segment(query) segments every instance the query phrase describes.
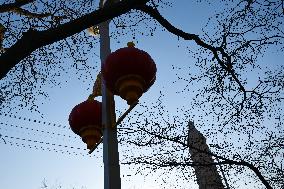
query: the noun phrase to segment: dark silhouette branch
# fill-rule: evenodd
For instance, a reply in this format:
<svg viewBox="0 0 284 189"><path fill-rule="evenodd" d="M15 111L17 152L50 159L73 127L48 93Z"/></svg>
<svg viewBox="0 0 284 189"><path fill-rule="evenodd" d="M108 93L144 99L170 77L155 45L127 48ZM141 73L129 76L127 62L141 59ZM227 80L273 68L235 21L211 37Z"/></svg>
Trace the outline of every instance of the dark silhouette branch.
<svg viewBox="0 0 284 189"><path fill-rule="evenodd" d="M268 189L272 189L272 188L268 182L263 176L259 170L254 165L243 160L239 161L232 160L218 155L209 151L205 151L188 144L185 143L175 138L173 138L162 136L158 134L150 132L144 129L141 129L141 131L145 132L148 134L160 139L169 141L177 143L185 147L193 149L197 151L197 152L204 153L222 160L221 162L212 164L206 164L206 166L213 165L227 164L232 165L236 165L243 166L247 167L253 171L260 180L265 186ZM198 164L200 165L195 164L194 166L204 166L204 164ZM180 166L182 166L181 164Z"/></svg>
<svg viewBox="0 0 284 189"><path fill-rule="evenodd" d="M53 15L50 13L34 13L29 11L22 8L19 8L18 7L11 9L10 12L13 12L18 14L21 15L33 18L43 18Z"/></svg>
<svg viewBox="0 0 284 189"><path fill-rule="evenodd" d="M14 10L15 8L19 8L24 5L34 2L36 0L17 0L13 3L5 4L0 5L0 13L8 12Z"/></svg>
<svg viewBox="0 0 284 189"><path fill-rule="evenodd" d="M77 19L71 21L67 23L61 25L57 27L42 31L31 30L31 29L24 33L23 34L22 38L18 40L15 44L6 50L0 57L0 79L4 78L9 71L14 67L22 60L30 55L32 52L41 47L48 45L66 38L80 32L85 29L116 17L128 12L133 9L145 4L150 0L124 0L109 6L99 9Z"/></svg>
<svg viewBox="0 0 284 189"><path fill-rule="evenodd" d="M0 13L11 12L13 12L17 14L22 15L29 17L36 18L42 18L47 17L53 15L49 13L34 13L20 7L22 6L33 2L36 0L18 0L14 3L12 3L0 5Z"/></svg>
<svg viewBox="0 0 284 189"><path fill-rule="evenodd" d="M196 42L196 44L204 48L209 50L213 53L213 57L217 60L220 66L230 74L237 83L238 84L241 91L245 93L246 91L243 85L236 75L234 71L228 66L226 65L231 65L231 59L230 57L225 51L222 47L215 47L206 43L201 39L200 39L198 35L187 33L175 27L167 20L160 14L158 10L150 6L144 5L146 6L142 6L138 7L138 9L148 14L153 18L156 20L165 28L170 32L177 36L181 37L185 40L192 40ZM226 60L226 63L220 59L219 54L221 54L223 58L227 59Z"/></svg>
<svg viewBox="0 0 284 189"><path fill-rule="evenodd" d="M240 90L245 93L245 89L233 70L229 68L224 61L221 60L218 54L220 54L224 57L230 62L230 56L226 53L224 49L220 47L214 47L204 42L198 35L192 34L187 33L175 27L170 23L161 15L157 9L151 7L146 5L149 0L138 1L132 0L125 0L95 11L79 18L54 28L43 31L30 30L24 33L21 39L17 41L14 45L5 51L0 57L0 79L4 78L9 71L17 64L23 59L30 55L33 51L39 48L53 43L57 41L61 40L90 27L123 14L133 9L140 10L148 14L160 23L164 27L170 32L176 35L181 37L186 40L193 40L200 46L211 51L213 53L213 57L216 59L223 69L227 70L239 86Z"/></svg>
<svg viewBox="0 0 284 189"><path fill-rule="evenodd" d="M5 140L2 136L2 134L0 134L0 139L2 139L3 140L5 144L7 144Z"/></svg>

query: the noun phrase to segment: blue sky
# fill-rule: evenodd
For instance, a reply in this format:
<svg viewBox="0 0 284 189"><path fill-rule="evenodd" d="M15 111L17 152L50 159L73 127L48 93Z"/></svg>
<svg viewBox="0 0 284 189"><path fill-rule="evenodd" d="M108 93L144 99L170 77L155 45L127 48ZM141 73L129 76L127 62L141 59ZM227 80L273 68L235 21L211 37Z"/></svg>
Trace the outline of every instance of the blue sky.
<svg viewBox="0 0 284 189"><path fill-rule="evenodd" d="M67 80L67 83L59 86L45 86L45 89L49 96L48 99L38 98L39 110L41 114L35 113L31 113L24 109L8 113L17 116L17 118L11 118L6 116L0 115L0 122L9 124L0 124L0 131L2 135L16 136L20 138L31 138L35 141L48 141L53 144L64 144L82 149L73 151L79 155L72 153L70 156L66 151L74 152L68 148L63 150L64 154L47 149L48 145L37 145L43 147L38 149L33 148L29 149L27 144L36 145L38 144L25 142L26 147L18 146L14 143L18 140L12 140L14 145L6 144L2 141L0 142L1 156L0 154L1 169L0 173L1 183L0 188L18 189L21 188L40 189L44 180L50 188L61 185L65 188L70 188L74 187L80 189L103 188L103 172L102 145L90 156L87 155L87 151L81 150L85 147L78 136L77 138L68 128L57 127L60 125L68 126L68 116L72 108L77 104L85 100L91 91L92 80L84 82L72 73L70 74L65 74L57 79ZM136 39L138 42L135 46L148 52L156 62L158 71L157 80L151 89L139 99L141 103L151 103L157 100L161 91L165 94L164 101L173 116L177 113L177 108L182 106L190 99L190 94L182 95L175 93L185 87L179 84L172 84L177 80L176 75L177 71L173 71L172 64L183 69L177 74L184 74L184 70L194 61L187 52L186 46L196 47L192 42L184 42L166 31L162 31L158 28L153 36L143 37ZM206 4L200 5L183 0L173 4L173 7L166 7L160 11L176 27L181 28L185 31L197 34L201 32L201 28L206 24L208 16L211 16L218 7L212 7ZM159 189L160 182L153 182L158 178L156 174L148 176L134 175L134 171L130 170L125 165L121 169L122 189ZM127 42L132 40L132 36L121 36L121 43L111 42L112 51L125 46ZM47 122L55 123L55 126L24 121L18 117L25 117ZM276 55L268 55L263 58L263 62L266 63L273 58L273 62L279 62L283 56ZM126 103L120 99L116 97L117 109L122 111L127 108ZM32 128L37 128L44 132L38 132L27 129L19 129L19 127ZM91 58L88 63L98 63L99 59ZM57 136L46 132L55 132L66 136ZM99 53L94 49L89 53ZM11 128L7 129L10 124ZM95 77L96 73L92 76Z"/></svg>
<svg viewBox="0 0 284 189"><path fill-rule="evenodd" d="M26 188L37 189L43 186L42 182L45 180L48 186L54 186L62 184L66 188L103 188L103 170L102 149L101 147L93 153L93 157L87 157L57 153L53 151L31 149L26 147L18 147L5 144L1 141L0 145L2 151L0 156L1 166L0 176L1 180L1 188L7 188L11 189ZM158 71L158 78L156 82L149 92L142 97L141 101L146 102L156 100L159 94L158 91L163 89L161 87L165 88L174 81L175 77L174 73L169 74L172 64L177 61L181 64L184 62L189 62L188 56L185 49L181 47L177 47L180 42L168 32L162 32L158 30L153 37L146 37L142 39L138 39L137 47L148 52L157 63ZM30 113L25 110L19 111L18 115L24 117L60 124L68 126L68 116L73 106L85 100L91 91L86 89L94 82L84 83L75 76L70 77L66 74L61 80L65 80L67 77L68 82L62 86L46 87L49 97L47 100L40 98L37 102L42 103L39 108L43 118L36 113ZM159 187L152 181L151 177L144 178L143 176L133 176L133 173L125 168L121 169L122 189L158 189ZM179 21L186 15L186 11L175 11L184 6L180 5L178 7L168 8L162 12L181 26L188 25ZM36 127L42 129L43 125L39 124L33 124L4 116L0 116L1 123L2 122L25 127ZM17 136L30 138L43 141L49 141L49 135L45 134L40 136L31 136L28 134L23 134L23 129L8 130L9 136ZM112 43L112 50L119 48L124 47L128 41L132 40L132 37L125 36L120 44ZM83 148L85 147L78 136L75 141L69 141L74 145ZM57 133L63 133L67 135L75 136L69 129L60 129ZM125 102L117 98L117 106L127 107ZM54 139L54 143L62 143L62 139L58 137ZM43 129L46 131L53 131L54 127L50 126ZM99 61L91 59L89 64ZM168 51L172 51L171 55L166 56ZM30 134L38 135L37 131ZM1 132L5 126L1 125ZM175 91L167 91L173 94ZM132 175L130 180L128 174ZM10 113L14 115L15 111ZM180 13L179 17L176 12ZM165 74L168 76L161 76Z"/></svg>

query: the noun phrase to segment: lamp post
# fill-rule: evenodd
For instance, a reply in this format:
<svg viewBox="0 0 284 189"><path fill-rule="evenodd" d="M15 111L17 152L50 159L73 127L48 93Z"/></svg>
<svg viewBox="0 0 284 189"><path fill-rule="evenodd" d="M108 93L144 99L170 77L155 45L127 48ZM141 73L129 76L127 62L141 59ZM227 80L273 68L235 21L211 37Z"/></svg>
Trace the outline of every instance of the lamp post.
<svg viewBox="0 0 284 189"><path fill-rule="evenodd" d="M116 127L113 127L116 121L115 108L114 96L107 88L104 82L103 76L101 77L102 103L102 114L103 136L103 150L104 172L104 189L121 189L120 169L119 162L119 157L117 135L117 131ZM102 67L107 57L111 52L110 45L109 28L109 24L110 20L105 22L99 25L100 41L100 51L101 67ZM100 0L100 8L106 5L118 1L116 0Z"/></svg>
<svg viewBox="0 0 284 189"><path fill-rule="evenodd" d="M102 124L104 129L103 132L103 150L104 172L104 189L120 189L121 186L119 159L118 145L117 136L117 130L114 126L116 118L115 113L115 106L114 97L112 93L108 90L105 84L103 77L102 78ZM102 67L107 57L111 52L110 48L109 29L109 22L105 22L99 25L100 37L100 52L101 62Z"/></svg>
<svg viewBox="0 0 284 189"><path fill-rule="evenodd" d="M112 54L110 49L109 26L109 21L107 21L98 25L100 36L100 48L101 70L101 86L102 104L93 99L95 91L89 98L88 100L76 106L72 111L69 118L70 126L75 133L81 136L83 141L87 144L88 149L90 149L90 153L103 141L104 180L104 189L121 189L120 169L117 134L117 129L116 127L123 119L136 105L140 96L149 89L154 82L156 77L156 66L149 54L134 47L134 43L128 43L128 47L119 49ZM120 96L127 101L130 106L128 110L116 121L115 109L114 94ZM107 0L107 4L115 2L117 1ZM101 0L100 7L103 7L103 0ZM82 124L80 121L80 115L82 118ZM90 109L86 109L85 107L90 107ZM94 110L93 114L89 112ZM103 140L102 139L101 132L103 135Z"/></svg>

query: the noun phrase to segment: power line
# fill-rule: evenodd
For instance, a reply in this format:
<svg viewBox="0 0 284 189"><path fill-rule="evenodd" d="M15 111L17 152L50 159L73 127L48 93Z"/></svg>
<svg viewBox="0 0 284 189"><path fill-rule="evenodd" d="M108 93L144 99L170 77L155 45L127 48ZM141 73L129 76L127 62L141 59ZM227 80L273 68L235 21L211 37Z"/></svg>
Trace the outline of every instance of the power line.
<svg viewBox="0 0 284 189"><path fill-rule="evenodd" d="M86 153L86 154L82 153L78 153L74 151L69 151L72 150L81 150L86 151L86 149L83 149L78 147L52 143L51 142L47 142L25 138L6 135L2 134L0 138L4 141L5 144L9 144L12 146L22 147L27 148L46 151L51 151L64 154L85 156L92 157ZM43 121L38 120L29 118L0 112L0 115L3 116L30 122L47 126L53 126L59 128L66 128L70 129L70 127L64 125ZM61 136L66 137L70 139L78 139L74 136L52 132L38 129L22 126L0 122L0 126L1 125L9 127L11 126L20 129L31 131L58 136ZM36 143L36 145L29 144L25 144L22 142L31 143ZM12 140L17 140L21 142L19 142L11 141ZM62 148L66 150L59 149L55 149L57 148ZM40 145L48 145L48 146L38 146ZM54 148L47 147L49 146L56 147ZM7 127L6 130L8 130ZM32 133L27 133L30 134Z"/></svg>
<svg viewBox="0 0 284 189"><path fill-rule="evenodd" d="M74 151L71 151L59 149L46 147L33 145L29 144L19 143L17 142L7 141L6 145L7 144L8 144L12 146L28 148L33 149L46 151L59 153L64 154L80 156L89 157L93 157L87 154L79 153L78 153Z"/></svg>
<svg viewBox="0 0 284 189"><path fill-rule="evenodd" d="M77 147L71 146L60 144L58 144L47 142L36 140L29 139L20 137L10 136L6 135L2 135L2 138L5 138L18 140L27 142L31 142L39 144L48 145L49 145L62 148L68 148L76 150L82 150L86 151L86 149L84 149Z"/></svg>
<svg viewBox="0 0 284 189"><path fill-rule="evenodd" d="M69 130L69 126L58 124L45 121L42 121L38 120L25 117L18 116L10 114L5 113L1 113L0 111L0 115L3 116L12 118L20 120L27 121L40 124L48 126L52 126L60 128L68 128Z"/></svg>
<svg viewBox="0 0 284 189"><path fill-rule="evenodd" d="M53 135L66 137L72 139L70 138L75 139L78 137L62 134L53 132L41 130L27 127L20 126L12 124L4 123L5 122L0 122L0 125L4 125L8 127L12 126L13 127L21 129L33 131L42 133L49 134ZM1 126L0 128L1 130Z"/></svg>

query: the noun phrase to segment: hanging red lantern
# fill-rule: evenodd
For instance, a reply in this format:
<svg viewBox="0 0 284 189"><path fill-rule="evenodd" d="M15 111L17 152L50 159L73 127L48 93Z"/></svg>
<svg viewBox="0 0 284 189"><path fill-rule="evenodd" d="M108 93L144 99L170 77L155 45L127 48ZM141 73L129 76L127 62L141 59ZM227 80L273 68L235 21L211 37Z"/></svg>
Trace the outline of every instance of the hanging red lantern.
<svg viewBox="0 0 284 189"><path fill-rule="evenodd" d="M102 136L102 107L101 102L91 99L88 100L83 102L75 106L72 110L69 116L69 123L71 128L74 133L79 135L86 144L88 149L92 149L100 140Z"/></svg>
<svg viewBox="0 0 284 189"><path fill-rule="evenodd" d="M107 87L113 94L119 95L126 100L129 105L137 101L140 96L149 89L154 82L156 77L156 66L149 54L144 51L135 48L133 42L129 42L127 47L119 49L109 55L106 60L104 64L102 69L103 75L104 80Z"/></svg>

